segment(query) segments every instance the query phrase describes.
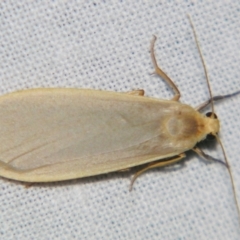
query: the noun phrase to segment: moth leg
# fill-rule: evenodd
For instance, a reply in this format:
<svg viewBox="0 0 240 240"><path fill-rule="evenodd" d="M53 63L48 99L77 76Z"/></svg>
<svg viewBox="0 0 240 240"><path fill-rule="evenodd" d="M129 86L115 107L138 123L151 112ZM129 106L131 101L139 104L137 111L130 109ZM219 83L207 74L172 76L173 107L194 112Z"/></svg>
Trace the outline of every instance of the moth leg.
<svg viewBox="0 0 240 240"><path fill-rule="evenodd" d="M144 96L144 90L142 89L138 89L140 90L135 90L127 92L126 93L126 94L140 96Z"/></svg>
<svg viewBox="0 0 240 240"><path fill-rule="evenodd" d="M228 167L227 163L224 162L209 155L203 152L200 148L196 147L192 149L195 153L196 153L202 158L209 161L214 161L219 163L223 165L228 168Z"/></svg>
<svg viewBox="0 0 240 240"><path fill-rule="evenodd" d="M157 63L154 51L154 46L157 38L154 34L151 44L151 48L150 49L152 61L155 69L154 73L160 76L173 90L175 94L173 98L170 100L179 101L181 95L179 90L173 81L168 77L166 73L161 70Z"/></svg>
<svg viewBox="0 0 240 240"><path fill-rule="evenodd" d="M172 159L166 160L167 161L162 161L151 163L147 166L141 170L135 173L131 181L129 190L131 191L134 183L137 178L138 177L142 174L148 170L155 168L162 167L164 167L175 163L180 161L181 160L186 156L185 153L183 153L179 155Z"/></svg>

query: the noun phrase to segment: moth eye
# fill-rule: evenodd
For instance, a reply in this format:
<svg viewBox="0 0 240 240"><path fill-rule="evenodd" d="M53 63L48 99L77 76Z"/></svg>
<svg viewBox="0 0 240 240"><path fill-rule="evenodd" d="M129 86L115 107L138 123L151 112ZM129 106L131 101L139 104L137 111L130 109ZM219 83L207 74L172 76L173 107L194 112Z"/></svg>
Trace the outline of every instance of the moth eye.
<svg viewBox="0 0 240 240"><path fill-rule="evenodd" d="M217 119L218 118L216 114L211 112L207 112L206 115L207 117L211 117L213 114L214 119Z"/></svg>
<svg viewBox="0 0 240 240"><path fill-rule="evenodd" d="M211 141L214 140L215 140L215 136L214 135L210 133L211 134L207 134L206 139Z"/></svg>

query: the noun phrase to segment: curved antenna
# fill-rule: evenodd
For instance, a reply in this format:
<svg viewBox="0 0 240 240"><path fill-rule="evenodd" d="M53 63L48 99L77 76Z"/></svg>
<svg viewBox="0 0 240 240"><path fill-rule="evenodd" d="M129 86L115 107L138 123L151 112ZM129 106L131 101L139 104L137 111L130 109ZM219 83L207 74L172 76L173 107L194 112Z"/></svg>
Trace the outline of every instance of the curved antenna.
<svg viewBox="0 0 240 240"><path fill-rule="evenodd" d="M239 94L240 94L240 90L238 91L237 91L233 93L225 95L215 96L213 98L206 101L200 105L195 108L195 110L200 111L211 103L212 100L213 102L228 98L230 98Z"/></svg>
<svg viewBox="0 0 240 240"><path fill-rule="evenodd" d="M204 70L205 75L207 82L209 92L210 96L212 112L211 118L214 118L214 112L215 114L214 108L213 97L210 85L209 78L206 65L204 60L202 52L200 46L196 32L192 21L190 15L187 14L190 24L192 28L195 40L197 47L201 60Z"/></svg>
<svg viewBox="0 0 240 240"><path fill-rule="evenodd" d="M240 224L240 209L239 204L237 199L236 188L233 177L231 170L226 154L225 150L222 143L220 139L216 134L215 136L216 138L221 147L224 157L224 159L226 163L230 178L233 192L234 196L234 200L237 208L238 214L239 222Z"/></svg>

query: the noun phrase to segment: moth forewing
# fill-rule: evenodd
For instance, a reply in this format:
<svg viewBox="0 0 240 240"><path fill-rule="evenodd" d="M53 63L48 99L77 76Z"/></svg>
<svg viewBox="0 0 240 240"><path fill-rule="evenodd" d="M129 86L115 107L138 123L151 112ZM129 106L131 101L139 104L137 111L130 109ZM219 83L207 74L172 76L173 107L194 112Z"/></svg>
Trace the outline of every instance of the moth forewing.
<svg viewBox="0 0 240 240"><path fill-rule="evenodd" d="M36 89L17 92L0 97L0 139L3 143L0 147L0 159L4 159L5 167L0 168L1 176L23 181L35 182L58 181L95 175L119 170L178 155L194 147L196 143L206 136L206 118L189 106L175 101L169 101L126 94L103 91L76 89Z"/></svg>

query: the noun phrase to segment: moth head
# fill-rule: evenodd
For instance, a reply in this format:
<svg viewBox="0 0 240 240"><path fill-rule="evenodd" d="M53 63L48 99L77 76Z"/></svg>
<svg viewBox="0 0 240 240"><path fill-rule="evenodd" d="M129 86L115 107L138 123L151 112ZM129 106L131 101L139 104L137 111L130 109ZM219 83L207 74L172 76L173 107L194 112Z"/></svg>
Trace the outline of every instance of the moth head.
<svg viewBox="0 0 240 240"><path fill-rule="evenodd" d="M215 113L211 112L207 112L206 114L207 126L206 124L207 128L207 136L206 138L210 140L211 140L215 139L219 131L220 127L219 121L217 115Z"/></svg>

